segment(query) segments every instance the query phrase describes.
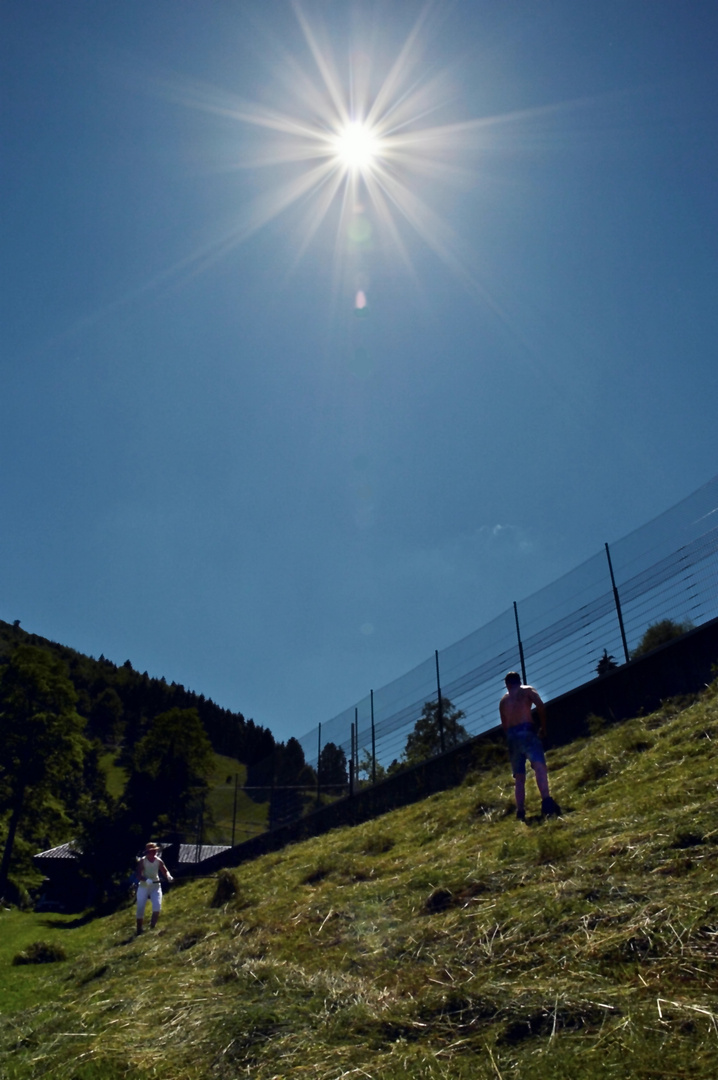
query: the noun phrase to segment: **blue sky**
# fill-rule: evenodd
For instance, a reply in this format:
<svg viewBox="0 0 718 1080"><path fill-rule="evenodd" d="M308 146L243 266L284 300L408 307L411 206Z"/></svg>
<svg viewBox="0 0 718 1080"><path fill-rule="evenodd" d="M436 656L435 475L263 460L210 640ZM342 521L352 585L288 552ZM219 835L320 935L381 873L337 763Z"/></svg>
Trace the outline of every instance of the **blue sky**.
<svg viewBox="0 0 718 1080"><path fill-rule="evenodd" d="M259 2L8 0L0 7L2 180L0 617L78 649L179 682L271 728L278 738L302 734L472 630L687 495L716 473L718 206L718 7L712 2L461 0L425 8L418 3ZM323 187L278 209L280 193L298 189L316 160L292 160L297 138L266 125L268 116L323 131L349 92L370 104L384 83L409 141L387 165L396 202L384 211L362 183L319 210ZM317 60L335 73L323 84ZM385 82L401 54L396 81Z"/></svg>

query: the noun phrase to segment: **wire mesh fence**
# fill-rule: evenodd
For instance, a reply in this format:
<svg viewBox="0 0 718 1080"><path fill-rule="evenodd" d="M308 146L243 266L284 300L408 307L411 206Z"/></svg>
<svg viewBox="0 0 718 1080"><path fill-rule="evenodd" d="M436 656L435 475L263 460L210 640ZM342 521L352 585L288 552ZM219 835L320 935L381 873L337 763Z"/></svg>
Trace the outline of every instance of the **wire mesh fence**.
<svg viewBox="0 0 718 1080"><path fill-rule="evenodd" d="M666 619L685 627L700 625L718 616L718 476L671 509L595 555L559 579L511 607L496 618L383 687L298 738L304 771L302 783L276 785L283 746L277 747L274 761L264 763L260 773L267 778L265 796L281 805L278 813L269 813L270 826L321 802L382 778L387 768L397 770L407 759L407 742L428 702L436 703L442 744L441 701L461 711L462 738L471 737L498 725L497 705L506 671L515 669L548 701L598 676L603 655L614 664L627 663L648 628ZM444 748L438 742L428 745L427 756ZM297 791L295 797L278 796L279 789Z"/></svg>

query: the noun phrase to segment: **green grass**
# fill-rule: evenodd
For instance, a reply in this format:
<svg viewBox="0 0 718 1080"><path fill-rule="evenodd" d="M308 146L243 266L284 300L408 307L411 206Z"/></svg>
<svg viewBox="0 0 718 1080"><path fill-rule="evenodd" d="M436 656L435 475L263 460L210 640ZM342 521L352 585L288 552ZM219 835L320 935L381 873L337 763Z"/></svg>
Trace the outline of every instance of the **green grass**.
<svg viewBox="0 0 718 1080"><path fill-rule="evenodd" d="M512 814L511 779L505 764L470 778L463 786L352 829L342 829L256 860L236 870L238 896L213 908L216 880L195 881L170 890L159 930L134 939L131 909L69 929L48 918L4 912L0 964L5 986L0 1027L0 1077L11 1079L114 1080L130 1077L176 1080L370 1077L374 1080L478 1080L540 1077L552 1080L711 1078L718 1076L718 686L686 709L668 704L660 712L613 728L549 755L554 794L567 812L559 821L540 823L537 794L529 783L528 825L519 825ZM69 960L35 969L10 967L12 955L33 939L50 940L58 935Z"/></svg>
<svg viewBox="0 0 718 1080"><path fill-rule="evenodd" d="M234 759L216 753L213 773L209 780L210 786L207 803L208 813L205 828L204 840L208 843L231 843L235 792L235 775L239 775L239 789L237 795L235 830L235 843L239 843L243 840L265 830L267 826L268 803L255 803L240 787L246 782L246 766Z"/></svg>
<svg viewBox="0 0 718 1080"><path fill-rule="evenodd" d="M70 960L80 955L91 935L90 929L85 927L82 937L69 931L78 920L72 916L39 914L22 912L16 909L0 909L0 1015L6 1015L33 1005L41 998L47 1000L61 996L62 985L48 965L12 966L14 957L40 940L65 949Z"/></svg>
<svg viewBox="0 0 718 1080"><path fill-rule="evenodd" d="M127 770L116 763L117 752L106 751L100 759L100 764L105 774L107 790L112 797L117 799L123 794L128 778Z"/></svg>
<svg viewBox="0 0 718 1080"><path fill-rule="evenodd" d="M240 790L238 791L235 824L235 842L237 843L266 829L268 817L268 803L255 803L240 787L246 782L246 766L235 759L215 753L213 773L210 777L204 836L205 843L231 843L234 808L234 777L238 774ZM116 763L117 752L108 751L101 757L101 765L105 773L108 791L116 799L123 794L127 780L127 771Z"/></svg>

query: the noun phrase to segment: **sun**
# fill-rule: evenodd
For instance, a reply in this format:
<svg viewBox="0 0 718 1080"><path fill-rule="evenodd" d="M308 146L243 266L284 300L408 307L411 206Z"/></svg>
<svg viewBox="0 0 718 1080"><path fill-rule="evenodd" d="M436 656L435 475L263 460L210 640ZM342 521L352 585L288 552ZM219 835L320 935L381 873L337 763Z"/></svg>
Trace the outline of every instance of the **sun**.
<svg viewBox="0 0 718 1080"><path fill-rule="evenodd" d="M465 183L473 168L467 157L490 144L490 131L500 118L445 121L444 110L451 100L454 84L445 71L426 70L422 52L431 35L427 21L431 3L427 5L394 58L374 58L359 38L353 39L349 65L336 63L328 34L311 26L297 0L291 0L314 68L305 68L303 59L286 52L277 68L277 86L286 90L286 99L271 105L241 101L210 86L168 87L187 106L203 109L255 130L257 138L241 138L236 160L227 161L228 168L266 170L267 180L258 195L244 202L229 230L190 261L204 262L235 246L294 206L299 216L294 261L299 262L325 221L337 220L336 266L343 258L340 240L349 237L353 256L375 235L374 245L393 252L413 275L410 238L412 232L464 281L468 276L455 232L426 199L438 183Z"/></svg>
<svg viewBox="0 0 718 1080"><path fill-rule="evenodd" d="M334 153L338 164L347 171L365 173L371 171L376 164L381 153L381 141L376 133L368 123L360 121L351 121L346 123L332 141Z"/></svg>

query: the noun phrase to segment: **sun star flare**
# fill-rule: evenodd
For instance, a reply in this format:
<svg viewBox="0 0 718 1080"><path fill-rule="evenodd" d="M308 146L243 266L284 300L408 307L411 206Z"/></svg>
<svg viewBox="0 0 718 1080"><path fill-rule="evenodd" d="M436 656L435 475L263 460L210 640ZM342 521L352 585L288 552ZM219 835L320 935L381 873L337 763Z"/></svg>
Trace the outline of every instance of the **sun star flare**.
<svg viewBox="0 0 718 1080"><path fill-rule="evenodd" d="M371 239L374 251L391 252L415 278L413 240L430 249L465 285L484 294L463 236L458 236L441 208L446 205L446 187L463 186L476 177L474 155L491 149L495 129L555 111L554 107L476 119L446 119L446 109L457 93L450 71L428 70L422 55L430 38L427 7L394 55L360 48L360 39L354 41L346 63L337 64L329 36L312 26L297 2L293 6L312 63L308 65L293 52L285 52L276 70L274 104L241 102L208 86L174 90L183 104L220 114L254 133L248 138L242 136L236 156L225 161L223 169L264 170L267 179L260 193L243 203L228 231L189 260L195 269L207 264L284 214L293 211L294 266L302 260L316 235L329 222L336 228L335 267L339 277L346 262L346 237L354 254Z"/></svg>

